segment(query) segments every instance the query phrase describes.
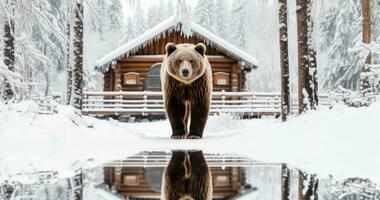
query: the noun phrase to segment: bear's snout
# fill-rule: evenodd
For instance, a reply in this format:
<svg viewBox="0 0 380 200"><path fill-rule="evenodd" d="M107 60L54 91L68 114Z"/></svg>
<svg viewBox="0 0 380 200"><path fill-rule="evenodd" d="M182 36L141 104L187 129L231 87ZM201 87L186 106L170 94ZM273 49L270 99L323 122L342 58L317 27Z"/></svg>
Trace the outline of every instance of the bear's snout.
<svg viewBox="0 0 380 200"><path fill-rule="evenodd" d="M183 69L182 72L182 76L186 78L189 76L189 70L187 69Z"/></svg>

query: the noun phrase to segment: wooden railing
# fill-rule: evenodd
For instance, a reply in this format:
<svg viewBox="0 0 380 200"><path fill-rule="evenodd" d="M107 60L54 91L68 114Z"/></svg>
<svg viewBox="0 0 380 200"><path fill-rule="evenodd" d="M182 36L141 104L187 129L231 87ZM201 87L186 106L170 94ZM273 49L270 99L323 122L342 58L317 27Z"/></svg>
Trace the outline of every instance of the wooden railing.
<svg viewBox="0 0 380 200"><path fill-rule="evenodd" d="M169 162L171 158L171 154L167 152L154 152L157 154L148 155L150 154L140 154L128 157L124 159L118 160L113 160L103 164L103 167L166 167ZM203 154L206 160L209 167L241 167L264 166L281 166L282 163L273 163L275 162L268 163L256 161L249 157L244 157L235 155L215 154Z"/></svg>
<svg viewBox="0 0 380 200"><path fill-rule="evenodd" d="M85 92L84 95L82 109L83 114L102 116L100 115L119 115L142 116L154 115L163 116L165 115L164 104L162 97L162 92L142 91L130 91L126 92ZM210 110L211 114L230 113L236 114L242 116L280 115L281 109L281 99L279 94L275 93L251 92L223 92L213 92L212 102ZM327 99L324 96L323 99Z"/></svg>

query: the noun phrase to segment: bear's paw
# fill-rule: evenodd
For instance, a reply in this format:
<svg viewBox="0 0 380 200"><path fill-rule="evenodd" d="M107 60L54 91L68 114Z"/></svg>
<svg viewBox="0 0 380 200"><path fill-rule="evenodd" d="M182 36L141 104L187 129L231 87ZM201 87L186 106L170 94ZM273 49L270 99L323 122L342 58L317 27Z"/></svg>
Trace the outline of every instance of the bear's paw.
<svg viewBox="0 0 380 200"><path fill-rule="evenodd" d="M202 139L202 137L195 135L190 135L186 137L188 138L186 139Z"/></svg>
<svg viewBox="0 0 380 200"><path fill-rule="evenodd" d="M171 139L184 139L187 137L184 135L173 135L172 134Z"/></svg>

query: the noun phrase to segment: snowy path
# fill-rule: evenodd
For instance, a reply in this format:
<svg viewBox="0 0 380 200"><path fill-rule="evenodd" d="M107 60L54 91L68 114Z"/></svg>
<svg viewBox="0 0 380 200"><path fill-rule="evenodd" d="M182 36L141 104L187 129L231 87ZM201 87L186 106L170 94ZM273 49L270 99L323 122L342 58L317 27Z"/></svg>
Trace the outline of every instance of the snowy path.
<svg viewBox="0 0 380 200"><path fill-rule="evenodd" d="M378 155L380 151L380 137L378 119L380 111L380 103L375 104L368 108L355 109L338 106L332 110L322 109L292 119L286 123L281 123L273 119L249 120L235 120L228 116L213 117L209 120L204 139L196 141L190 140L169 140L170 127L167 121L126 124L115 121L99 120L87 117L83 120L93 124L95 128L88 128L83 125L77 126L71 121L75 116L69 107L60 107L59 114L49 116L37 115L31 112L24 112L33 110L33 104L24 103L20 105L15 105L10 108L0 104L0 170L11 173L31 169L54 169L60 171L63 176L69 172L68 167L77 160L93 158L99 163L115 159L119 159L145 150L202 149L206 152L217 153L231 153L252 156L255 160L270 162L285 162L298 167L325 175L331 174L338 178L355 177L367 177L380 184L380 159Z"/></svg>

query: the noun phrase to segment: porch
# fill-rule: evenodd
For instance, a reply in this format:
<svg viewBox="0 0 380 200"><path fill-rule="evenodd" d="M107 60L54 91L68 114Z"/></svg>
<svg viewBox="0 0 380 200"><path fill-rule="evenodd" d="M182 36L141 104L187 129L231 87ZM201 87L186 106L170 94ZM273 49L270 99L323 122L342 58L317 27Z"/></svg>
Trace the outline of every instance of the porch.
<svg viewBox="0 0 380 200"><path fill-rule="evenodd" d="M94 92L86 91L84 95L82 107L82 113L87 115L96 116L150 116L163 117L165 116L164 103L162 97L162 92L148 91L131 91L109 92ZM222 91L220 92L213 92L210 113L212 115L217 114L228 113L242 117L250 117L273 116L278 117L281 113L281 97L279 93L259 92L228 92ZM324 106L330 106L331 104L327 95L319 95L319 105ZM298 109L298 103L293 101L292 100L291 109L292 113L296 113Z"/></svg>

